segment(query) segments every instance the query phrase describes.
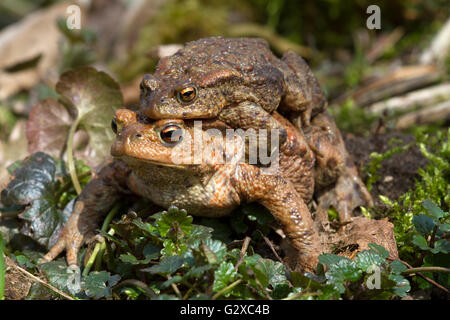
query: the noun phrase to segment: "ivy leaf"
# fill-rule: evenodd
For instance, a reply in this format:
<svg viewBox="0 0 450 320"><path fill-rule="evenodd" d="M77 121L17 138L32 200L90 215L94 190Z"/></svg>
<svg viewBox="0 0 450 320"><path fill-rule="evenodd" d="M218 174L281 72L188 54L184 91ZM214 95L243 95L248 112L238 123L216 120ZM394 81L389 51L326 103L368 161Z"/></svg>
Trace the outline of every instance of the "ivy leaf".
<svg viewBox="0 0 450 320"><path fill-rule="evenodd" d="M182 266L184 261L183 257L179 256L169 256L169 257L162 259L159 264L153 266L149 268L143 269L142 270L142 271L149 272L153 274L161 274L170 275L176 271Z"/></svg>
<svg viewBox="0 0 450 320"><path fill-rule="evenodd" d="M41 269L50 283L50 284L63 291L67 293L74 294L79 293L72 289L71 283L75 280L77 280L73 278L74 273L69 271L65 262L61 261L50 261L52 262L45 263L41 265Z"/></svg>
<svg viewBox="0 0 450 320"><path fill-rule="evenodd" d="M59 234L60 229L67 220L70 214L70 210L60 210L58 207L58 199L55 199L55 194L57 190L57 182L55 176L56 167L55 162L50 156L42 152L38 152L30 156L22 162L22 166L14 170L14 178L2 192L1 197L2 202L7 206L18 205L27 205L25 211L18 216L26 221L21 232L29 236L48 248L55 244ZM67 206L71 206L70 202Z"/></svg>
<svg viewBox="0 0 450 320"><path fill-rule="evenodd" d="M418 215L414 215L412 221L416 229L421 235L425 236L431 234L432 231L435 225L433 219L426 215L422 214Z"/></svg>
<svg viewBox="0 0 450 320"><path fill-rule="evenodd" d="M111 276L109 272L103 271L98 272L94 271L88 274L82 281L82 287L85 291L86 295L93 298L98 299L105 297L111 297L112 291L112 287L117 284L121 277L118 275Z"/></svg>
<svg viewBox="0 0 450 320"><path fill-rule="evenodd" d="M91 67L82 67L72 70L70 70L62 74L56 86L56 90L61 96L62 101L76 111L76 117L75 121L78 122L79 127L85 130L89 136L90 140L90 146L93 151L89 156L98 161L102 160L109 155L109 148L114 138L114 134L110 128L110 122L114 115L115 111L123 106L123 100L119 85L108 75Z"/></svg>
<svg viewBox="0 0 450 320"><path fill-rule="evenodd" d="M214 274L213 292L217 292L225 288L235 280L238 274L234 267L234 265L230 262L223 261L215 271Z"/></svg>
<svg viewBox="0 0 450 320"><path fill-rule="evenodd" d="M439 219L446 215L445 214L443 210L442 210L433 202L429 200L425 200L422 202L422 206L427 210L427 212L435 218L438 219Z"/></svg>
<svg viewBox="0 0 450 320"><path fill-rule="evenodd" d="M417 246L423 250L429 250L430 248L426 240L423 236L416 234L414 234L413 237L413 243Z"/></svg>

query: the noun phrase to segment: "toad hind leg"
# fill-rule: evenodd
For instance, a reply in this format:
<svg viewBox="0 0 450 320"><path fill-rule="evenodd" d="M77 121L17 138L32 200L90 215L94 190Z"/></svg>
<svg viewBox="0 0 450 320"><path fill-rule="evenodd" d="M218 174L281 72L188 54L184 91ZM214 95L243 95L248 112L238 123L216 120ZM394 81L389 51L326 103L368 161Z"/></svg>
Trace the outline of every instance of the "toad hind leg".
<svg viewBox="0 0 450 320"><path fill-rule="evenodd" d="M311 126L304 129L305 136L310 146L313 150L316 156L316 171L315 175L317 196L319 202L317 215L322 222L327 222L328 218L327 209L332 205L338 211L340 222L344 222L349 220L355 208L362 205L369 206L373 205L372 199L363 182L360 178L356 167L345 147L344 142L338 129L334 121L327 111L314 117L311 122Z"/></svg>
<svg viewBox="0 0 450 320"><path fill-rule="evenodd" d="M282 226L285 233L292 245L299 253L297 261L303 271L315 272L318 261L318 257L322 252L322 247L320 242L318 233L313 222L310 212L304 201L296 191L293 185L282 177L275 175L262 174L259 168L250 165L240 164L239 178L234 182L238 184L240 192L246 200L259 202L266 207L279 222Z"/></svg>
<svg viewBox="0 0 450 320"><path fill-rule="evenodd" d="M95 230L98 226L102 217L109 212L115 203L121 196L125 190L121 187L124 185L129 173L128 169L123 162L114 161L103 167L99 172L98 175L91 179L85 187L75 203L74 209L66 224L63 228L57 242L42 259L42 262L47 262L52 260L58 256L62 251L66 250L67 261L68 265L77 265L77 257L80 249L83 243L93 237Z"/></svg>

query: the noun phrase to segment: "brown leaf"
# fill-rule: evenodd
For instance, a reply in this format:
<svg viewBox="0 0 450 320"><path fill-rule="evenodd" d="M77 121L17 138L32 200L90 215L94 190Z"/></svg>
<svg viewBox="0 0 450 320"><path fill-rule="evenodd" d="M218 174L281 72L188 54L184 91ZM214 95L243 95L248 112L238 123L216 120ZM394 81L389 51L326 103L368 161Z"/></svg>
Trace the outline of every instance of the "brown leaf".
<svg viewBox="0 0 450 320"><path fill-rule="evenodd" d="M30 154L40 151L45 152L53 156L58 157L65 143L70 126L73 121L73 117L69 113L66 107L53 98L49 98L35 105L32 109L30 113L26 128L26 135L29 143L28 147Z"/></svg>

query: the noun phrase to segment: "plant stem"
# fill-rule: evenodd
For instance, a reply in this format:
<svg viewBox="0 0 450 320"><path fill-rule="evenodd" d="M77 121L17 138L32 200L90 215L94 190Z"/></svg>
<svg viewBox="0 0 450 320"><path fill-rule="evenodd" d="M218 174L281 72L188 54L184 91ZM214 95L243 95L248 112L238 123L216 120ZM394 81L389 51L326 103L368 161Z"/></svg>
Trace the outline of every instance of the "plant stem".
<svg viewBox="0 0 450 320"><path fill-rule="evenodd" d="M408 269L402 272L402 274L409 274L421 272L437 272L450 273L450 269L442 267L436 267L433 266L429 267L421 267Z"/></svg>
<svg viewBox="0 0 450 320"><path fill-rule="evenodd" d="M92 253L87 262L82 274L83 276L87 276L89 273L96 259L96 258L102 247L103 243L97 242ZM108 214L103 223L101 230L102 232L106 232L106 230L108 227L111 221L120 208L120 204L116 204L113 208ZM111 230L108 233L114 232ZM102 254L104 251L103 249ZM106 244L105 247L106 249Z"/></svg>
<svg viewBox="0 0 450 320"><path fill-rule="evenodd" d="M75 189L78 195L81 193L81 186L78 179L74 162L73 155L73 138L76 130L81 119L81 117L77 117L77 118L71 125L68 137L67 148L67 158L69 169L70 175Z"/></svg>
<svg viewBox="0 0 450 320"><path fill-rule="evenodd" d="M228 286L224 288L215 294L212 298L214 300L216 299L226 292L232 289L243 281L241 280L243 279L239 279L237 280Z"/></svg>
<svg viewBox="0 0 450 320"><path fill-rule="evenodd" d="M4 244L1 232L0 235L0 300L4 300L5 277L5 268L4 249Z"/></svg>
<svg viewBox="0 0 450 320"><path fill-rule="evenodd" d="M100 249L99 249L97 257L95 261L95 269L96 271L100 271L102 259L105 251L106 249L106 242L101 242L100 245ZM115 232L114 229L110 229L108 232L108 234L112 236Z"/></svg>
<svg viewBox="0 0 450 320"><path fill-rule="evenodd" d="M115 286L114 286L113 290L115 290L119 289L123 287L130 286L135 286L140 288L145 291L146 295L152 298L152 299L156 299L158 297L155 292L151 289L143 282L139 280L135 279L128 279L124 280Z"/></svg>

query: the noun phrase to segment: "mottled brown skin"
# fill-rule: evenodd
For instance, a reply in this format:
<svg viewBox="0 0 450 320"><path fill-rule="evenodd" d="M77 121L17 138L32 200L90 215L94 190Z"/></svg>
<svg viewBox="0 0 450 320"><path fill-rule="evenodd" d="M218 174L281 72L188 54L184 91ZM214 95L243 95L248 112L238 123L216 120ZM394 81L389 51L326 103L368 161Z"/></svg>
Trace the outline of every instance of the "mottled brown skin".
<svg viewBox="0 0 450 320"><path fill-rule="evenodd" d="M324 222L328 220L325 212L331 204L338 210L341 222L347 221L350 217L353 209L361 205L372 205L372 200L357 172L352 160L346 150L338 129L326 110L327 104L326 99L317 80L304 60L293 52L287 52L280 60L272 53L266 41L254 38L234 38L212 37L191 42L172 56L161 59L153 75L145 75L141 83L141 114L152 119L219 119L233 128L276 129L282 130L285 126L272 113L277 110L294 124L303 133L318 159L315 170L317 179L316 190L319 197L319 216ZM183 102L178 95L183 89L194 86L197 90L196 98L189 102ZM284 142L284 135L280 140Z"/></svg>
<svg viewBox="0 0 450 320"><path fill-rule="evenodd" d="M151 122L139 121L134 112L124 109L116 111L117 138L111 149L111 154L117 159L107 165L88 183L76 203L75 208L57 243L44 258L45 262L51 260L66 248L68 265L76 264L78 251L84 240L92 236L99 223L99 219L128 191L149 199L159 205L167 208L173 205L187 210L190 214L202 216L215 217L227 215L242 202L258 202L267 207L281 225L292 245L298 252L299 267L306 271L314 272L319 256L322 252L320 241L310 213L305 203L311 199L314 189L314 156L307 143L300 133L292 124L275 114L274 117L286 125L287 141L280 150L280 171L264 174L263 169L240 161L239 150L243 150L243 141L238 139L232 144L225 139L213 137L205 128L216 128L220 131L227 127L216 121L205 121L202 133L204 156L199 163L195 161L193 143L189 136L193 137L193 122L189 121L165 119ZM173 145L167 145L161 138L160 133L167 124L175 124L183 129L183 140ZM217 154L225 156L213 157Z"/></svg>

